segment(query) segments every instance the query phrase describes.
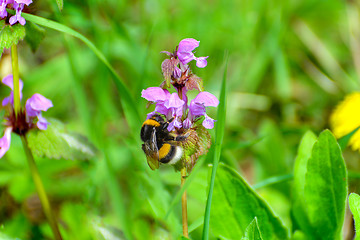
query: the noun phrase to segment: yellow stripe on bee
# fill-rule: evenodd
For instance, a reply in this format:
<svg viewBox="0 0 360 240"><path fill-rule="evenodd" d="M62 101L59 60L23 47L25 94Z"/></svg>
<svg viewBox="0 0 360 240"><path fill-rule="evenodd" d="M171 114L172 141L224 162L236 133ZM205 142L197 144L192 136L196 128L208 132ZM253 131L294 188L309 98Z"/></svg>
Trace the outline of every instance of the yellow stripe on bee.
<svg viewBox="0 0 360 240"><path fill-rule="evenodd" d="M165 143L159 150L159 159L162 159L166 157L170 151L171 149L171 145L167 143Z"/></svg>
<svg viewBox="0 0 360 240"><path fill-rule="evenodd" d="M158 127L160 126L160 123L155 120L151 119L147 119L143 124L144 125L142 126L147 125Z"/></svg>

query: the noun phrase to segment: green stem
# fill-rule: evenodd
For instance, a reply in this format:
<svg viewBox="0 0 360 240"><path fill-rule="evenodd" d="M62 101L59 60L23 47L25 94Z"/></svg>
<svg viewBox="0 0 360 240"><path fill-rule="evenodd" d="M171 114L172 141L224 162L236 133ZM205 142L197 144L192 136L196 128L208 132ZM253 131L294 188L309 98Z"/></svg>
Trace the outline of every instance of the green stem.
<svg viewBox="0 0 360 240"><path fill-rule="evenodd" d="M27 140L25 136L21 134L21 138L24 149L28 162L33 179L34 182L45 214L47 218L55 238L55 240L62 240L62 237L60 232L55 218L52 212L50 204L42 182L37 168L32 154L28 146Z"/></svg>
<svg viewBox="0 0 360 240"><path fill-rule="evenodd" d="M18 60L17 45L15 44L14 43L11 47L11 56L12 66L13 82L13 86L14 104L14 108L15 114L17 117L17 115L20 111L20 96L19 77L19 71Z"/></svg>
<svg viewBox="0 0 360 240"><path fill-rule="evenodd" d="M183 231L183 235L188 238L188 226L187 209L187 198L186 191L184 191L182 197L182 217ZM185 183L186 179L186 167L184 166L181 170L181 187L183 187Z"/></svg>

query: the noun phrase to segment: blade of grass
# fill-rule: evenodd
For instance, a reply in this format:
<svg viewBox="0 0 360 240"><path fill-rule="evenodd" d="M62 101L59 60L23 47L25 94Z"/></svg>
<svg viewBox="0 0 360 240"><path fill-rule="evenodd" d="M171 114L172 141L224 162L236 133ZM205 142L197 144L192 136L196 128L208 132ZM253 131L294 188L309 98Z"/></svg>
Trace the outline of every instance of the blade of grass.
<svg viewBox="0 0 360 240"><path fill-rule="evenodd" d="M331 78L338 82L338 85L348 92L350 92L354 89L358 89L358 82L349 76L341 66L337 59L326 44L313 30L306 22L302 20L298 20L294 27L294 32L307 48L308 48L318 61L321 66L330 74Z"/></svg>
<svg viewBox="0 0 360 240"><path fill-rule="evenodd" d="M29 14L23 13L21 14L25 19L38 25L62 32L77 38L86 44L106 67L107 67L112 74L115 79L114 82L117 88L122 99L121 101L127 121L133 131L132 132L136 133L138 128L141 123L140 116L136 107L139 104L136 104L129 90L124 83L122 79L116 72L109 62L100 50L88 39L84 36L78 32L62 24L44 18ZM11 13L16 13L12 10L7 10Z"/></svg>
<svg viewBox="0 0 360 240"><path fill-rule="evenodd" d="M253 189L257 189L267 187L274 184L284 182L293 179L293 174L291 173L292 174L288 174L276 176L265 179L265 180L253 185Z"/></svg>
<svg viewBox="0 0 360 240"><path fill-rule="evenodd" d="M205 213L204 219L204 223L202 239L207 240L209 237L209 230L210 218L211 204L214 186L216 173L217 168L219 163L221 152L221 148L223 140L224 134L225 123L226 113L226 83L227 71L228 59L228 55L226 52L225 57L225 66L222 84L220 98L220 102L218 110L216 127L215 142L214 158L211 177L208 195Z"/></svg>

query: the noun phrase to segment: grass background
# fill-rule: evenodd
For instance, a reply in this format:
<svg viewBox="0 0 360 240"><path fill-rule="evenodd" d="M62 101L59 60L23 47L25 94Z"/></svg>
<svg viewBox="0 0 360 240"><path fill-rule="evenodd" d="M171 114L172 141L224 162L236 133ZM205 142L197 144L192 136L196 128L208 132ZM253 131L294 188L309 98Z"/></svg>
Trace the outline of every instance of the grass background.
<svg viewBox="0 0 360 240"><path fill-rule="evenodd" d="M88 47L78 40L48 28L39 48L34 54L26 44L19 44L20 74L25 83L23 94L26 99L37 91L52 100L55 106L44 115L62 120L72 130L86 135L99 149L97 157L89 162L37 159L39 169L68 239L99 239L106 234L137 239L176 239L181 233L181 205L177 204L170 208L180 183L180 174L165 166L153 173L147 165L139 137L141 123L151 109L146 109L146 101L140 97L142 88L161 85L162 77L160 65L165 56L160 51L172 51L181 39L191 37L200 41L200 47L196 49L196 56L209 56L208 65L205 69L194 68L194 73L203 78L205 90L219 96L225 61L225 52L228 51L227 84L227 113L221 161L235 168L253 185L267 178L291 173L299 141L304 132L309 129L317 133L328 127L329 115L334 107L346 94L359 89L360 59L360 44L359 5L354 1L319 1L315 0L293 1L258 0L254 1L145 1L65 1L63 12L58 11L55 1L38 1L31 5L30 12L57 21L74 29L86 36L100 49L120 76L134 98L140 119L125 120L123 105L112 75ZM14 134L10 150L0 162L0 223L5 234L23 239L39 239L51 234L36 206L35 191L19 138ZM211 150L193 178L188 190L188 212L192 239L200 239L209 177L208 163L214 158ZM290 228L290 180L257 190ZM348 151L344 154L350 171L359 170L359 154ZM11 71L10 56L4 53L0 63L2 78ZM350 222L345 228L345 236L353 236ZM356 180L351 180L350 191L357 191ZM2 87L0 91L2 97L8 96L8 88ZM216 109L209 109L209 115L216 118Z"/></svg>

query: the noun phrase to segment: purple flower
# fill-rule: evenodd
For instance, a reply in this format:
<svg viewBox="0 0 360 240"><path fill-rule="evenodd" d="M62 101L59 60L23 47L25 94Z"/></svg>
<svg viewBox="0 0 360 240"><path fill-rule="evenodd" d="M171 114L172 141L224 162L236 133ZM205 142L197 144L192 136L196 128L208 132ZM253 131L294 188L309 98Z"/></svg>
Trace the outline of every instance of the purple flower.
<svg viewBox="0 0 360 240"><path fill-rule="evenodd" d="M21 18L21 13L24 7L24 3L22 3L14 2L13 6L16 11L16 14L14 16L10 17L9 21L10 25L12 25L16 23L17 22L18 22L22 25L25 25L26 21L22 16Z"/></svg>
<svg viewBox="0 0 360 240"><path fill-rule="evenodd" d="M45 130L47 129L47 125L49 124L46 119L42 117L41 113L42 111L46 111L51 107L53 107L52 101L37 93L30 98L26 101L26 105L25 105L27 116L31 118L37 117L38 118L37 127L41 130Z"/></svg>
<svg viewBox="0 0 360 240"><path fill-rule="evenodd" d="M190 121L192 121L196 118L200 116L205 116L203 123L202 123L204 127L208 129L213 129L215 120L209 117L206 113L206 107L217 107L219 103L218 99L212 94L208 92L201 92L190 102L189 111L189 115L188 117ZM191 126L191 125L187 123L187 126Z"/></svg>
<svg viewBox="0 0 360 240"><path fill-rule="evenodd" d="M8 16L7 15L6 7L8 3L7 0L0 0L0 18L4 18Z"/></svg>
<svg viewBox="0 0 360 240"><path fill-rule="evenodd" d="M181 128L182 126L180 119L183 113L183 109L185 102L179 98L178 94L174 93L170 94L168 91L163 89L159 87L150 87L147 89L142 91L142 97L149 101L156 103L155 110L147 115L148 119L156 113L162 114L166 116L167 120L174 118L170 123L167 130L171 131L175 128Z"/></svg>
<svg viewBox="0 0 360 240"><path fill-rule="evenodd" d="M192 38L188 38L180 41L178 48L177 53L178 58L183 65L185 65L191 61L196 59L196 66L200 68L204 68L207 64L207 60L208 56L206 57L201 57L197 58L192 51L199 46L200 41L198 41Z"/></svg>
<svg viewBox="0 0 360 240"><path fill-rule="evenodd" d="M28 5L32 3L32 0L15 0L16 3L20 4L24 4L28 6Z"/></svg>
<svg viewBox="0 0 360 240"><path fill-rule="evenodd" d="M9 150L11 141L11 137L12 127L7 127L5 130L4 135L1 139L0 137L0 157L1 159L8 150Z"/></svg>
<svg viewBox="0 0 360 240"><path fill-rule="evenodd" d="M6 85L12 89L13 90L13 76L14 75L10 74L2 79L2 83ZM9 104L13 105L13 100L14 96L13 95L13 91L12 90L9 97L7 97L3 99L2 104L2 106L5 106ZM20 95L20 100L22 99L22 95L23 83L21 79L19 79Z"/></svg>

